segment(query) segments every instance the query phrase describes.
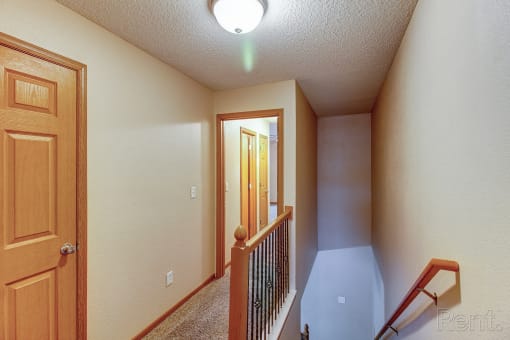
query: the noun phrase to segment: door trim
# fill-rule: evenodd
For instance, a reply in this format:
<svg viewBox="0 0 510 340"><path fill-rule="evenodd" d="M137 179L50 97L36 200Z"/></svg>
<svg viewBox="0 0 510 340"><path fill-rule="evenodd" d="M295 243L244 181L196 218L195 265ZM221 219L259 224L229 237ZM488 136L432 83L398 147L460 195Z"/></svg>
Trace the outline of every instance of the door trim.
<svg viewBox="0 0 510 340"><path fill-rule="evenodd" d="M224 176L225 172L224 164L225 158L224 151L224 121L233 120L261 118L277 117L278 145L277 172L277 188L278 206L277 208L278 214L282 213L284 208L284 182L284 164L283 159L284 146L283 142L284 138L284 132L283 109L273 109L271 110L250 111L242 112L217 114L216 117L216 270L215 277L219 278L223 277L225 273L225 180Z"/></svg>
<svg viewBox="0 0 510 340"><path fill-rule="evenodd" d="M248 179L252 179L254 175L256 184L249 190L248 195L248 217L249 225L245 226L248 232L248 238L250 238L256 234L258 230L258 225L257 221L258 211L257 205L258 190L257 186L258 182L257 169L257 161L258 157L257 150L258 143L257 142L257 132L251 130L241 126L240 131L240 159L242 164L243 147L242 149L242 138L243 134L245 134L252 137L255 142L255 145L252 145L251 153L249 153L248 170ZM240 224L242 224L242 211L243 207L242 196L242 186L240 189L240 198L241 196L240 205L241 217ZM240 178L242 184L242 166L240 166L241 170ZM252 202L254 195L255 197L255 203ZM253 210L253 204L256 204ZM255 172L255 174L251 173Z"/></svg>
<svg viewBox="0 0 510 340"><path fill-rule="evenodd" d="M262 209L261 206L261 192L260 187L261 179L260 181L261 176L260 175L261 171L260 160L261 159L260 155L262 154L261 147L261 139L265 139L267 148L266 153L266 170L270 169L269 159L268 154L269 156L269 137L263 134L259 134L258 137L258 168L259 168L258 175L259 175L258 180L258 188L259 190L257 199L258 201L258 214L257 229L260 230L268 225L270 217L269 214L269 191L266 192L267 198L266 200L268 204L266 211L267 219L267 223L262 226L260 222L260 217ZM270 180L269 175L267 170L266 172L266 188L268 188Z"/></svg>
<svg viewBox="0 0 510 340"><path fill-rule="evenodd" d="M7 47L12 49L67 68L76 72L77 91L76 95L77 147L76 154L77 166L76 171L77 191L76 203L77 211L77 243L78 247L77 258L77 339L83 340L87 339L87 116L87 92L86 88L87 78L87 67L83 64L16 38L0 32L0 45Z"/></svg>

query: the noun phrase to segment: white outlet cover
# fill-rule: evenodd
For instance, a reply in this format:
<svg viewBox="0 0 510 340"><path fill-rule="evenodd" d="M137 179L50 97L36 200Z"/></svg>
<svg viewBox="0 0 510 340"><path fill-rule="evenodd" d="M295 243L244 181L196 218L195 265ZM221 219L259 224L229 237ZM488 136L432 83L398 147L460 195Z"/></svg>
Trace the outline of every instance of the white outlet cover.
<svg viewBox="0 0 510 340"><path fill-rule="evenodd" d="M339 304L345 304L346 302L346 300L344 296L338 296L337 300Z"/></svg>
<svg viewBox="0 0 510 340"><path fill-rule="evenodd" d="M166 286L168 286L172 284L174 279L174 275L173 271L169 271L166 275Z"/></svg>

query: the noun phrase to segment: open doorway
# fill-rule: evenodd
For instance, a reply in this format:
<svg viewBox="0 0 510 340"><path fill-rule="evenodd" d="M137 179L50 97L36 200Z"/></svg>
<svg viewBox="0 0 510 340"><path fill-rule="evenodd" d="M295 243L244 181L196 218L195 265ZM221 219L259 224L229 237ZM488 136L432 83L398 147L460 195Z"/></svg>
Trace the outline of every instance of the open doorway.
<svg viewBox="0 0 510 340"><path fill-rule="evenodd" d="M216 247L216 277L223 277L225 269L225 265L230 263L230 249L235 242L234 231L239 225L243 225L247 230L249 239L253 237L276 218L277 214L283 212L283 143L283 109L247 112L217 115L217 164ZM273 140L273 149L270 147Z"/></svg>

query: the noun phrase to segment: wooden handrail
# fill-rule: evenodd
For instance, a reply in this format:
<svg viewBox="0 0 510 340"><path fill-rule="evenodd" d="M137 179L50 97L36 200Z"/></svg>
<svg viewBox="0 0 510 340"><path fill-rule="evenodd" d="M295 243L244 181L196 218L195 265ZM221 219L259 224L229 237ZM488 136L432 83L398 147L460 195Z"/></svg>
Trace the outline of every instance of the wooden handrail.
<svg viewBox="0 0 510 340"><path fill-rule="evenodd" d="M423 292L437 302L437 297L424 290L427 285L435 276L439 271L443 270L455 272L459 272L459 264L455 261L433 258L427 265L406 295L396 310L391 317L382 328L376 336L375 340L380 339L385 334L388 329L391 329L396 332L396 329L392 327L394 323L419 294Z"/></svg>
<svg viewBox="0 0 510 340"><path fill-rule="evenodd" d="M285 206L284 213L283 213L275 219L273 223L265 227L255 235L249 240L245 242L245 247L251 252L279 226L284 220L288 219L292 219L293 209L291 206Z"/></svg>

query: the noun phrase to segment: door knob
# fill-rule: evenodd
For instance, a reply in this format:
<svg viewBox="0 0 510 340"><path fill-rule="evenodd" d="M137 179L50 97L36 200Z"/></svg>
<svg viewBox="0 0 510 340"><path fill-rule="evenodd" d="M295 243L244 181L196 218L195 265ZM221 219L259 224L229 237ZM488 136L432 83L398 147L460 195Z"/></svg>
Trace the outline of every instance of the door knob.
<svg viewBox="0 0 510 340"><path fill-rule="evenodd" d="M77 247L69 243L65 243L60 249L60 253L63 255L67 255L75 253L77 249L75 248Z"/></svg>

